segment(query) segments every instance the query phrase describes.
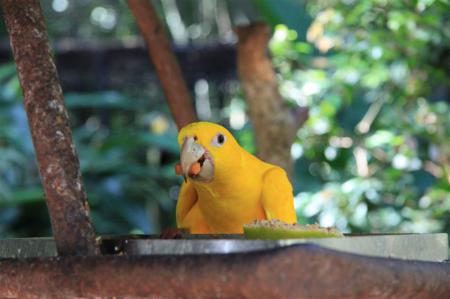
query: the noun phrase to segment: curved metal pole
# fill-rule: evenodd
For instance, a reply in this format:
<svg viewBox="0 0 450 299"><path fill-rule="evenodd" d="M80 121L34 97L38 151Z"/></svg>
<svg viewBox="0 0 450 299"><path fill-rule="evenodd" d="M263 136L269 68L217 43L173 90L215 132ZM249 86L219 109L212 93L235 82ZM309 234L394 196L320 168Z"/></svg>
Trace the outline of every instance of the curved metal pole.
<svg viewBox="0 0 450 299"><path fill-rule="evenodd" d="M386 258L374 258L338 252L312 245L298 245L280 249L228 254L114 256L23 259L0 259L0 297L17 298L101 298L105 297L136 298L447 298L450 293L450 265L443 263L408 261Z"/></svg>

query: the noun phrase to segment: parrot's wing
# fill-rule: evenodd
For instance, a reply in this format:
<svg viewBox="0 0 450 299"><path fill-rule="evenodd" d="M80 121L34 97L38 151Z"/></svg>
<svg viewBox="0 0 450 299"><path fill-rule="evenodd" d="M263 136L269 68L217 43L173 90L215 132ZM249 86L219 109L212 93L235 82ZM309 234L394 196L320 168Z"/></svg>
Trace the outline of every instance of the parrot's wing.
<svg viewBox="0 0 450 299"><path fill-rule="evenodd" d="M180 226L183 222L186 216L193 207L197 201L197 194L194 187L193 186L190 182L184 182L181 187L178 199L176 210L176 217L177 225Z"/></svg>
<svg viewBox="0 0 450 299"><path fill-rule="evenodd" d="M272 167L263 175L262 200L262 204L267 220L276 219L289 223L295 223L297 222L292 191L292 186L284 170L278 167Z"/></svg>

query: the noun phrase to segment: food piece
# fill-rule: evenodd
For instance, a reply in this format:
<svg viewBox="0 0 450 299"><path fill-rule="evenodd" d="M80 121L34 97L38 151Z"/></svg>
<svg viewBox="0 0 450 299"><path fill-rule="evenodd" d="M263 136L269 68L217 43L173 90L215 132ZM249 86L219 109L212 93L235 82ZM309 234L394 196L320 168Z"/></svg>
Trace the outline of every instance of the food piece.
<svg viewBox="0 0 450 299"><path fill-rule="evenodd" d="M244 225L244 234L247 239L263 239L267 240L290 239L317 238L343 237L343 234L338 230L334 228L329 228L321 227L317 224L307 225L293 224L289 224L276 219L271 220L256 220L249 224Z"/></svg>
<svg viewBox="0 0 450 299"><path fill-rule="evenodd" d="M198 162L192 164L189 170L189 175L196 175L200 173L201 169L201 164Z"/></svg>
<svg viewBox="0 0 450 299"><path fill-rule="evenodd" d="M182 167L180 163L177 163L175 166L175 173L178 175L182 175Z"/></svg>

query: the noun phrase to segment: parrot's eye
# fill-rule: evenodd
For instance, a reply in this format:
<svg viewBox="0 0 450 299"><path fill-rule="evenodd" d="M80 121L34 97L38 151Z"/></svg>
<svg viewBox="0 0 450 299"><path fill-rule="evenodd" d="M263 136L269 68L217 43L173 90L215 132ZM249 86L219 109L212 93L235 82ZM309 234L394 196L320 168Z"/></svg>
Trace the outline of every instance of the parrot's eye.
<svg viewBox="0 0 450 299"><path fill-rule="evenodd" d="M225 143L226 139L224 135L220 133L218 134L214 137L212 141L212 145L216 147L220 147Z"/></svg>

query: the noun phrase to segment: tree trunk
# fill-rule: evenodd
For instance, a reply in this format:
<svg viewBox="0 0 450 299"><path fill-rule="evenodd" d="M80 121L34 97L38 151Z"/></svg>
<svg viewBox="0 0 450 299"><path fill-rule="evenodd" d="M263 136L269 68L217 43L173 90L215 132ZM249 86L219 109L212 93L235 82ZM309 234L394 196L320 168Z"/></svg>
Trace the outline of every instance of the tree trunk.
<svg viewBox="0 0 450 299"><path fill-rule="evenodd" d="M255 23L247 26L236 27L238 41L237 66L242 88L249 108L250 119L254 128L258 155L263 160L284 168L288 174L292 174L293 166L290 150L298 130L308 118L308 108L300 108L296 110L288 108L280 95L275 71L266 50L270 35L269 27L263 23Z"/></svg>

